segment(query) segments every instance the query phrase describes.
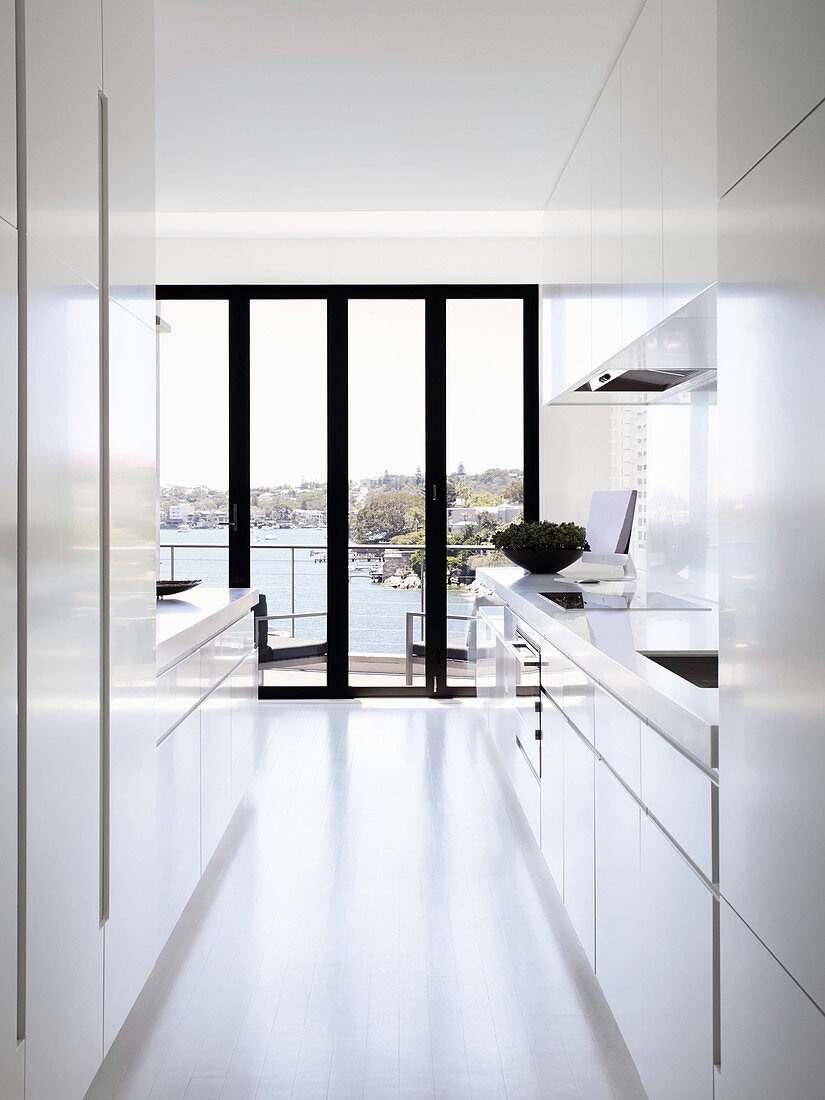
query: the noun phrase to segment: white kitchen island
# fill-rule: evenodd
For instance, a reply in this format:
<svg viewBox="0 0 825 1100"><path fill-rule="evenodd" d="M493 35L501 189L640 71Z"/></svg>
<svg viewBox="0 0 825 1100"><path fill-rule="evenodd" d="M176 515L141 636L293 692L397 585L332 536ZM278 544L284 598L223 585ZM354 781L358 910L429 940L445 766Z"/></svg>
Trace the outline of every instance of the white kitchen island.
<svg viewBox="0 0 825 1100"><path fill-rule="evenodd" d="M650 652L704 656L717 651L717 610L712 604L675 598L672 607L659 610L566 610L541 594L577 591L573 581L508 569L480 570L478 576L502 604L480 609L478 637L478 688L495 748L650 1096L662 1100L711 1100L718 1057L719 994L718 789L717 767L718 690L694 685L643 655ZM649 596L642 587L601 585L578 588L584 596L625 590L643 604Z"/></svg>
<svg viewBox="0 0 825 1100"><path fill-rule="evenodd" d="M158 776L158 824L160 840L160 936L163 943L177 921L245 793L264 751L264 729L257 721L257 657L252 609L259 599L257 589L241 589L198 587L175 597L168 597L157 602L156 666L157 670L156 715L155 727Z"/></svg>

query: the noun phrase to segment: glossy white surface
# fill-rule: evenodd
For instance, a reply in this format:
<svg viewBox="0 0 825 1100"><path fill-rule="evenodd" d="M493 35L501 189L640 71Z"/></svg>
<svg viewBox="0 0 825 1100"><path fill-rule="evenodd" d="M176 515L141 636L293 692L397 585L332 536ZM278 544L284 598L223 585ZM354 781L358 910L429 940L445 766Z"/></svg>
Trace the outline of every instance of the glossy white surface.
<svg viewBox="0 0 825 1100"><path fill-rule="evenodd" d="M15 52L15 0L1 0L0 5L0 217L13 226L17 226L16 173L16 85Z"/></svg>
<svg viewBox="0 0 825 1100"><path fill-rule="evenodd" d="M542 721L543 740L542 751L541 849L561 898L565 897L564 862L564 750L566 722L561 711L545 700Z"/></svg>
<svg viewBox="0 0 825 1100"><path fill-rule="evenodd" d="M210 685L204 685L201 667L201 651L197 650L157 677L156 686L155 727L155 740L158 744L174 725L198 704Z"/></svg>
<svg viewBox="0 0 825 1100"><path fill-rule="evenodd" d="M716 280L717 258L716 223L717 176L716 147L717 106L716 0L662 0L662 239L663 315L668 316Z"/></svg>
<svg viewBox="0 0 825 1100"><path fill-rule="evenodd" d="M201 723L201 766L200 771L201 793L201 874L211 858L228 824L232 810L232 733L230 717L230 684L228 678L206 698L200 707Z"/></svg>
<svg viewBox="0 0 825 1100"><path fill-rule="evenodd" d="M109 276L111 297L154 329L155 315L155 150L154 59L155 39L154 6L142 0L103 0L103 88L108 98L109 199ZM145 392L153 388L146 378Z"/></svg>
<svg viewBox="0 0 825 1100"><path fill-rule="evenodd" d="M641 926L642 915L641 894L641 810L601 761L595 765L595 815L596 975L622 1033L627 1036L635 1036L641 1028L645 1010L643 985L640 979L645 965Z"/></svg>
<svg viewBox="0 0 825 1100"><path fill-rule="evenodd" d="M103 934L100 925L100 800L98 416L98 292L33 242L28 243L28 606L27 979L26 1072L28 1096L40 1100L81 1095L95 1072L101 1056L103 1001Z"/></svg>
<svg viewBox="0 0 825 1100"><path fill-rule="evenodd" d="M625 1035L649 1096L661 1100L711 1100L713 1093L713 897L650 820L643 815L641 825L641 941L643 945L642 966L637 980L641 1011Z"/></svg>
<svg viewBox="0 0 825 1100"><path fill-rule="evenodd" d="M722 1068L717 1094L724 1100L772 1100L779 1096L792 1096L801 1100L819 1100L825 1078L825 1018L731 908L723 902L721 909L721 956L723 961L721 990Z"/></svg>
<svg viewBox="0 0 825 1100"><path fill-rule="evenodd" d="M719 0L719 195L723 194L825 97L825 9L819 0L794 0L778 5L769 0Z"/></svg>
<svg viewBox="0 0 825 1100"><path fill-rule="evenodd" d="M258 599L258 589L235 589L199 586L176 597L168 597L156 602L157 667L160 672L189 652L193 651L246 615Z"/></svg>
<svg viewBox="0 0 825 1100"><path fill-rule="evenodd" d="M4 222L0 222L0 374L4 396L0 434L0 635L4 640L2 661L0 665L0 882L4 883L0 897L0 1079L11 1100L22 1097L23 1077L23 1049L17 1045L17 870L18 848L17 659L17 260L17 232Z"/></svg>
<svg viewBox="0 0 825 1100"><path fill-rule="evenodd" d="M26 0L25 9L26 64L27 215L29 235L88 280L97 285L99 272L98 243L98 185L99 171L98 136L99 89L101 85L101 6L99 0L78 0L56 4L49 0Z"/></svg>
<svg viewBox="0 0 825 1100"><path fill-rule="evenodd" d="M257 653L253 651L229 677L231 724L231 806L233 811L246 793L253 775L261 764L267 734L266 725L261 719L258 704Z"/></svg>
<svg viewBox="0 0 825 1100"><path fill-rule="evenodd" d="M663 318L662 264L662 0L647 0L621 54L621 180L622 208L622 344L628 344Z"/></svg>
<svg viewBox="0 0 825 1100"><path fill-rule="evenodd" d="M716 796L716 790L711 779L657 733L642 723L641 732L641 798L650 811L682 849L692 859L709 881L715 881L715 850L717 839L714 835L713 820L713 802Z"/></svg>
<svg viewBox="0 0 825 1100"><path fill-rule="evenodd" d="M549 237L552 254L551 277L545 276L545 293L549 295L549 315L544 311L549 333L550 372L549 393L545 393L545 400L564 390L588 372L591 364L591 211L590 188L590 132L587 126L573 150L550 200L545 215L544 233Z"/></svg>
<svg viewBox="0 0 825 1100"><path fill-rule="evenodd" d="M158 927L158 948L164 944L180 916L200 878L200 733L201 711L197 708L157 747Z"/></svg>
<svg viewBox="0 0 825 1100"><path fill-rule="evenodd" d="M617 63L599 98L589 122L591 159L592 305L592 329L591 366L599 366L622 346L621 301L622 257L621 166L621 72Z"/></svg>
<svg viewBox="0 0 825 1100"><path fill-rule="evenodd" d="M539 594L565 585L556 577L525 573L518 568L481 569L478 577L515 612L595 680L651 724L667 733L707 767L715 767L715 747L718 718L718 692L713 689L700 689L641 656L640 651L708 652L718 648L716 615L710 604L710 610L636 611L563 611Z"/></svg>
<svg viewBox="0 0 825 1100"><path fill-rule="evenodd" d="M594 701L595 723L595 745L599 753L635 794L639 795L641 787L641 722L635 714L624 708L615 698L596 687Z"/></svg>
<svg viewBox="0 0 825 1100"><path fill-rule="evenodd" d="M724 896L816 1002L825 1009L825 963L820 932L825 920L825 811L822 798L825 752L823 736L825 635L822 626L825 579L817 553L794 555L793 582L789 587L789 553L777 530L804 529L806 545L817 549L825 538L825 524L819 503L825 496L825 464L821 460L822 420L825 386L819 351L825 338L825 109L821 106L720 203L720 425L722 482L721 687L720 793L721 887Z"/></svg>
<svg viewBox="0 0 825 1100"><path fill-rule="evenodd" d="M564 726L564 829L564 904L591 966L595 966L595 762L596 758L592 749L568 723Z"/></svg>
<svg viewBox="0 0 825 1100"><path fill-rule="evenodd" d="M109 917L106 925L105 970L104 1043L108 1048L152 968L157 954L155 817L157 788L155 733L150 717L155 705L155 403L154 368L155 340L154 331L113 302L109 314L110 659L110 739Z"/></svg>
<svg viewBox="0 0 825 1100"><path fill-rule="evenodd" d="M462 1097L643 1098L638 1079L540 858L488 752L476 712L459 704L380 703L261 705L272 736L266 764L253 785L251 812L237 818L147 989L89 1093L89 1100L217 1095L241 1097Z"/></svg>

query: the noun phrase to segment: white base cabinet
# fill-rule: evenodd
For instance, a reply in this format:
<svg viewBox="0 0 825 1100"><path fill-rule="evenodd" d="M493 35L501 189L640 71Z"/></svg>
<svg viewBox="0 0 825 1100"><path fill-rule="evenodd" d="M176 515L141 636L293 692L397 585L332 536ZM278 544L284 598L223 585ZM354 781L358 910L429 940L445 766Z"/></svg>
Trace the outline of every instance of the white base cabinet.
<svg viewBox="0 0 825 1100"><path fill-rule="evenodd" d="M158 747L158 808L159 876L158 951L162 947L178 920L200 877L200 736L201 714L196 709L178 725Z"/></svg>
<svg viewBox="0 0 825 1100"><path fill-rule="evenodd" d="M200 707L201 719L201 838L200 871L202 873L212 856L229 822L233 810L232 797L232 743L230 682L228 678L206 698Z"/></svg>
<svg viewBox="0 0 825 1100"><path fill-rule="evenodd" d="M564 869L564 902L572 923L591 965L595 966L595 756L591 747L572 726L565 722L563 760L563 847Z"/></svg>
<svg viewBox="0 0 825 1100"><path fill-rule="evenodd" d="M265 745L263 728L257 717L257 698L258 684L257 655L253 651L229 677L231 724L231 809L234 810L246 792L250 782L261 761Z"/></svg>

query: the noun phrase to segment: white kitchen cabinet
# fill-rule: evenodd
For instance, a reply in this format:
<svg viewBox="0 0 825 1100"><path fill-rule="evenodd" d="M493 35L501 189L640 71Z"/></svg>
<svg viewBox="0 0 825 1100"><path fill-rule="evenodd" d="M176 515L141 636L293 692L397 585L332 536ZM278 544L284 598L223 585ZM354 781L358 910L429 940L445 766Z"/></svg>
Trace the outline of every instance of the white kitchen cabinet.
<svg viewBox="0 0 825 1100"><path fill-rule="evenodd" d="M158 918L159 936L158 951L162 947L178 920L200 878L200 709L197 709L180 723L157 748L158 793L157 806L158 866Z"/></svg>
<svg viewBox="0 0 825 1100"><path fill-rule="evenodd" d="M0 379L4 400L0 414L0 636L4 638L3 658L0 664L0 882L4 883L0 896L0 1078L10 1100L22 1098L23 1076L23 1052L17 1043L17 867L18 843L17 697L17 400L17 231L0 220Z"/></svg>
<svg viewBox="0 0 825 1100"><path fill-rule="evenodd" d="M17 226L16 195L16 79L15 56L15 0L0 0L0 217L13 226Z"/></svg>
<svg viewBox="0 0 825 1100"><path fill-rule="evenodd" d="M101 6L99 0L75 0L58 4L50 0L26 0L25 13L26 85L26 148L27 212L29 237L54 254L91 283L98 284L99 89L101 85Z"/></svg>
<svg viewBox="0 0 825 1100"><path fill-rule="evenodd" d="M621 125L621 73L617 63L604 88L590 118L592 267L592 326L591 361L593 368L598 366L622 348L621 298L622 294Z"/></svg>
<svg viewBox="0 0 825 1100"><path fill-rule="evenodd" d="M562 713L551 701L544 698L542 716L542 777L541 800L541 849L560 894L563 898L565 893L564 868L564 814L565 810L564 773L564 733L566 721Z"/></svg>
<svg viewBox="0 0 825 1100"><path fill-rule="evenodd" d="M644 964L644 946L641 929L641 813L639 807L602 762L597 762L595 770L596 975L613 1013L628 1044L643 1026L645 1014L644 992L640 980Z"/></svg>
<svg viewBox="0 0 825 1100"><path fill-rule="evenodd" d="M550 392L543 395L546 401L562 392L589 372L591 364L591 259L590 136L587 127L576 145L564 169L550 201L547 212L547 227L552 243L556 282L548 284L549 306L544 318L549 327L548 342L550 358Z"/></svg>
<svg viewBox="0 0 825 1100"><path fill-rule="evenodd" d="M711 1100L713 1093L713 909L715 902L711 891L694 873L650 819L643 815L641 825L641 920L642 964L638 977L643 1013L633 1017L625 1036L648 1095L659 1100Z"/></svg>
<svg viewBox="0 0 825 1100"><path fill-rule="evenodd" d="M641 746L641 799L663 827L710 881L717 879L715 826L716 818L716 788L711 778L674 747L655 730L643 723Z"/></svg>
<svg viewBox="0 0 825 1100"><path fill-rule="evenodd" d="M200 708L201 718L201 856L200 869L202 873L212 856L228 824L232 811L232 767L233 757L232 746L230 682L228 678L205 699Z"/></svg>
<svg viewBox="0 0 825 1100"><path fill-rule="evenodd" d="M28 249L28 519L27 542L28 578L27 732L26 1075L27 1096L40 1100L83 1095L100 1062L103 1020L103 941L100 881L100 588L98 362L99 322L97 290L31 240Z"/></svg>
<svg viewBox="0 0 825 1100"><path fill-rule="evenodd" d="M719 0L719 95L718 118L719 195L723 194L825 97L825 7L820 0L786 0L781 5L772 0Z"/></svg>
<svg viewBox="0 0 825 1100"><path fill-rule="evenodd" d="M591 965L595 967L595 758L593 748L566 722L564 731L563 770L564 817L563 830L564 872L564 903L572 923Z"/></svg>
<svg viewBox="0 0 825 1100"><path fill-rule="evenodd" d="M716 175L716 64L716 0L662 0L662 245L664 316L675 311L716 281Z"/></svg>
<svg viewBox="0 0 825 1100"><path fill-rule="evenodd" d="M622 309L622 344L626 345L643 334L663 318L662 253L662 0L647 0L622 52L620 61L621 77Z"/></svg>
<svg viewBox="0 0 825 1100"><path fill-rule="evenodd" d="M112 303L109 320L110 663L110 750L109 913L106 928L104 1030L106 1050L113 1040L153 967L157 949L155 868L156 733L147 717L154 708L156 683L155 666L155 439L154 332L118 305Z"/></svg>
<svg viewBox="0 0 825 1100"><path fill-rule="evenodd" d="M155 310L155 200L154 6L143 0L103 0L103 88L108 100L109 230L109 273L111 297L154 330Z"/></svg>
<svg viewBox="0 0 825 1100"><path fill-rule="evenodd" d="M637 796L640 791L641 763L641 723L638 717L597 685L594 689L594 708L595 746L599 753Z"/></svg>
<svg viewBox="0 0 825 1100"><path fill-rule="evenodd" d="M594 741L594 701L595 683L588 675L570 662L563 672L563 709L567 718L592 745Z"/></svg>
<svg viewBox="0 0 825 1100"><path fill-rule="evenodd" d="M233 810L243 797L255 772L262 761L265 748L265 723L258 721L257 708L257 652L251 652L229 677L231 708L231 806Z"/></svg>
<svg viewBox="0 0 825 1100"><path fill-rule="evenodd" d="M802 123L720 202L719 386L720 552L720 887L723 895L819 1006L825 1007L825 962L821 930L825 925L825 740L823 736L825 639L822 626L823 575L818 552L799 556L794 569L794 599L777 579L787 574L788 549L777 535L777 516L785 530L805 530L806 545L819 548L825 538L825 464L821 460L822 418L825 396L822 350L825 338L825 104Z"/></svg>
<svg viewBox="0 0 825 1100"><path fill-rule="evenodd" d="M717 1095L724 1100L775 1100L779 1096L797 1100L821 1100L825 1078L825 1017L734 911L724 901L721 906L721 1071Z"/></svg>

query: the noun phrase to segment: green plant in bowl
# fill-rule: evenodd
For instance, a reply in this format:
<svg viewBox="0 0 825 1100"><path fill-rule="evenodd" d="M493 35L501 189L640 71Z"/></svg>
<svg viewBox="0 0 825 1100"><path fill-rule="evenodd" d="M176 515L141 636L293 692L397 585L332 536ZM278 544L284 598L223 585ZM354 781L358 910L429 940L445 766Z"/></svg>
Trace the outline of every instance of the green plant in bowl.
<svg viewBox="0 0 825 1100"><path fill-rule="evenodd" d="M541 521L526 523L513 523L493 534L491 540L494 546L505 554L508 559L531 573L555 573L572 564L589 548L585 528L571 522L557 523Z"/></svg>

